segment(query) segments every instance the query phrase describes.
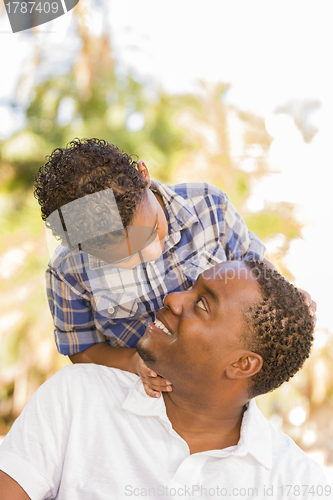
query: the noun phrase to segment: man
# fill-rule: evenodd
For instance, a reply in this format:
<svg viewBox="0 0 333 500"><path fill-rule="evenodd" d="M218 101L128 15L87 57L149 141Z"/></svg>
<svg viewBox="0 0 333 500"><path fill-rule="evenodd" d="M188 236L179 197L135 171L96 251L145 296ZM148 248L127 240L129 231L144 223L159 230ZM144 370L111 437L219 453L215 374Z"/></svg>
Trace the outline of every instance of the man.
<svg viewBox="0 0 333 500"><path fill-rule="evenodd" d="M282 499L302 491L302 498L313 500L313 492L320 491L330 494L320 467L303 453L290 438L273 428L256 407L253 397L276 388L295 374L309 355L313 338L313 326L301 294L276 272L259 262L226 262L204 272L190 291L169 294L154 323L149 324L137 347L146 364L173 384L173 391L153 400L145 393L139 378L132 373L93 364L69 366L60 371L39 389L15 423L0 449L0 491L2 500L52 499L89 500L123 499L131 497L167 498L189 496L204 498L235 497L251 497Z"/></svg>
<svg viewBox="0 0 333 500"><path fill-rule="evenodd" d="M73 363L94 363L127 370L140 375L146 381L145 387L149 395L160 397L160 390L171 390L171 384L146 367L134 349L138 340L144 333L149 322L153 321L167 294L188 289L201 272L225 260L263 259L265 248L256 235L250 232L225 193L213 186L203 183L189 183L173 186L167 186L151 180L147 166L143 160L136 162L117 147L99 139L75 139L64 149L57 148L47 159L47 163L36 173L35 195L41 205L43 221L62 242L53 255L47 269L47 290L49 303L55 326L54 335L59 352L70 357ZM314 302L309 312L314 312Z"/></svg>

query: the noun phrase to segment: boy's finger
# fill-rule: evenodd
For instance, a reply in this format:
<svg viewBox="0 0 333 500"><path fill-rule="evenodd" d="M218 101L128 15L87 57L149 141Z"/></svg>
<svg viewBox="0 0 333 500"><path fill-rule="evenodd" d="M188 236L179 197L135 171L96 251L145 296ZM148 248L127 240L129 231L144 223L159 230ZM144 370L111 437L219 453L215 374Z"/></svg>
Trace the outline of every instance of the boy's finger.
<svg viewBox="0 0 333 500"><path fill-rule="evenodd" d="M147 376L153 377L157 377L157 373L152 370L145 365L144 364L141 368L141 371Z"/></svg>
<svg viewBox="0 0 333 500"><path fill-rule="evenodd" d="M167 387L172 387L172 384L161 383L158 379L152 378L147 379L146 377L145 382L152 387L156 388L159 390L167 390Z"/></svg>
<svg viewBox="0 0 333 500"><path fill-rule="evenodd" d="M309 307L309 314L313 316L315 315L317 309L317 305L315 301L312 301Z"/></svg>
<svg viewBox="0 0 333 500"><path fill-rule="evenodd" d="M144 377L150 377L154 378L158 376L157 375L156 372L153 371L148 368L149 367L144 366L140 368L140 372L139 374L141 377L141 373Z"/></svg>
<svg viewBox="0 0 333 500"><path fill-rule="evenodd" d="M160 398L161 396L161 392L151 389L148 385L144 383L143 385L144 385L145 392L146 392L148 396L155 398Z"/></svg>
<svg viewBox="0 0 333 500"><path fill-rule="evenodd" d="M171 392L172 390L172 386L162 387L158 387L147 384L145 384L145 388L147 393L148 393L146 388L148 388L151 392L156 394L158 393L167 392ZM151 395L150 393L149 395Z"/></svg>
<svg viewBox="0 0 333 500"><path fill-rule="evenodd" d="M302 293L304 301L304 303L308 306L310 306L311 302L311 295L306 291L302 289L298 288L298 290Z"/></svg>
<svg viewBox="0 0 333 500"><path fill-rule="evenodd" d="M158 376L159 380L161 384L170 385L172 385L172 383L159 375Z"/></svg>
<svg viewBox="0 0 333 500"><path fill-rule="evenodd" d="M171 389L172 385L162 384L154 378L145 378L144 383L145 383L150 387L155 390L160 391L164 391L171 390L166 388L170 387Z"/></svg>

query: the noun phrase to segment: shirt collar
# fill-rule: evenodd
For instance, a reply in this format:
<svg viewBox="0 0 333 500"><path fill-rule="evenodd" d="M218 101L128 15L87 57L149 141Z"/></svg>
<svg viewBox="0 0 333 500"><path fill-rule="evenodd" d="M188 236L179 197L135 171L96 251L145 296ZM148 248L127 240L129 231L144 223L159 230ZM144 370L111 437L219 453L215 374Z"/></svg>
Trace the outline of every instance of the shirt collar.
<svg viewBox="0 0 333 500"><path fill-rule="evenodd" d="M244 413L242 422L240 439L237 445L241 454L249 453L259 462L268 469L272 469L272 436L269 422L264 416L258 408L254 399L251 399L247 405L247 409Z"/></svg>
<svg viewBox="0 0 333 500"><path fill-rule="evenodd" d="M169 187L153 180L151 182L151 190L160 194L164 202L168 218L168 222L173 231L178 231L190 226L199 221L193 210L183 197L179 195Z"/></svg>
<svg viewBox="0 0 333 500"><path fill-rule="evenodd" d="M253 398L249 402L243 416L239 441L237 445L221 450L215 450L204 452L205 454L222 458L230 455L241 456L251 455L261 464L268 469L272 469L272 438L269 423L258 408ZM157 399L149 397L145 392L140 378L138 379L131 388L122 408L137 415L144 416L154 416L168 422L172 428L167 416L163 397Z"/></svg>
<svg viewBox="0 0 333 500"><path fill-rule="evenodd" d="M155 416L160 417L166 415L165 405L163 397L157 398L153 398L147 395L145 391L142 383L139 377L132 386L126 399L122 406L122 408L133 413L137 415L144 416Z"/></svg>

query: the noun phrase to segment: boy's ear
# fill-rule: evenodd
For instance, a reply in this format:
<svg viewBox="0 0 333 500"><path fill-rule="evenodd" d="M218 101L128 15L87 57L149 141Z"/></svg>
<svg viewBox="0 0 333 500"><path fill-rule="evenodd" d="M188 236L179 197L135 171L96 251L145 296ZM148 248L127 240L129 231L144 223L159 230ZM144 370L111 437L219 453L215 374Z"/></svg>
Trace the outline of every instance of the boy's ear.
<svg viewBox="0 0 333 500"><path fill-rule="evenodd" d="M238 379L247 378L252 376L259 372L262 367L263 363L263 359L259 354L248 351L241 356L239 360L235 362L228 366L226 370L226 374L227 378L234 379Z"/></svg>
<svg viewBox="0 0 333 500"><path fill-rule="evenodd" d="M138 163L138 170L143 179L148 182L148 186L146 187L150 187L151 183L150 175L149 172L148 168L143 160L140 160Z"/></svg>

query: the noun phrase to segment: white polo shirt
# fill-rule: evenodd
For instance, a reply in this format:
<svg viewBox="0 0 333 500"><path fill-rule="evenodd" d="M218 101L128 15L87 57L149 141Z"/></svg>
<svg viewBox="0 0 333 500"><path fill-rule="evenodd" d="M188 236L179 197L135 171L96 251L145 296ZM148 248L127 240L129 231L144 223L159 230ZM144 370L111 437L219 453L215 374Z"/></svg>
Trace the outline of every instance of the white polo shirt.
<svg viewBox="0 0 333 500"><path fill-rule="evenodd" d="M31 399L0 447L0 469L16 480L33 500L49 499L66 500L119 500L131 498L160 498L165 499L189 497L206 498L289 498L312 499L320 497L329 498L325 477L319 465L305 455L289 437L273 428L252 400L244 414L239 443L235 446L190 455L187 443L174 431L166 414L163 398L155 399L146 396L140 379L135 375L115 369L91 364L67 366L42 385Z"/></svg>

